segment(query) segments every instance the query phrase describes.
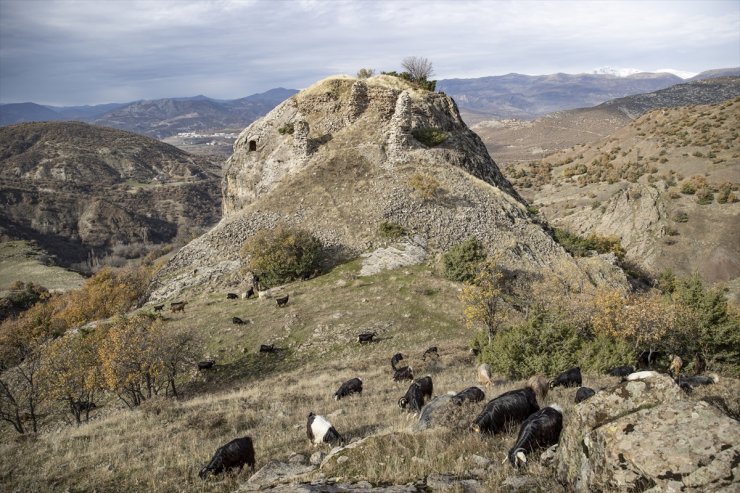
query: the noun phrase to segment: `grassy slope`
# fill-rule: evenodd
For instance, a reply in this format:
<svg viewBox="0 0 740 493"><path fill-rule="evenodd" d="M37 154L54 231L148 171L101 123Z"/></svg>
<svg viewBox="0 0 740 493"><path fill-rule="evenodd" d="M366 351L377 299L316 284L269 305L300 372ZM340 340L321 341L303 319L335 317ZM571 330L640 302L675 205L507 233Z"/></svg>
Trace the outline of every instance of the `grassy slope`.
<svg viewBox="0 0 740 493"><path fill-rule="evenodd" d="M0 296L4 296L8 287L17 280L39 284L53 291L65 291L81 287L84 281L83 277L76 273L60 267L44 265L40 259L43 253L37 248L24 241L8 241L0 243Z"/></svg>
<svg viewBox="0 0 740 493"><path fill-rule="evenodd" d="M483 406L467 406L452 420L452 429L413 434L406 433L413 420L400 412L396 404L409 384L392 382L389 356L400 350L418 375L432 374L437 395L475 385L475 360L466 352L470 334L462 324L457 284L438 278L424 265L358 278L359 261L340 266L320 278L285 286L291 302L279 310L272 300L226 300L225 294L190 294L185 314L168 314L170 329L191 331L203 338L204 356L216 357L217 369L197 375L185 389L184 400L154 398L132 412L123 408L112 398L94 413L94 421L79 427L52 425L37 436L19 437L2 427L0 456L11 459L0 461L0 489L11 491L183 491L233 491L248 478L248 473L201 482L196 475L217 447L236 437L250 434L255 442L258 469L271 460L285 460L296 452L307 457L316 450L305 437L305 418L309 410L327 416L347 440L378 434L361 449L350 454L351 460L341 465L331 462L325 469L307 476L307 481L321 473L344 480L404 484L436 472L468 476L477 466L473 454L493 461L482 481L494 492L505 477L518 474L500 462L515 439L515 429L503 436L482 438L463 431ZM364 380L364 394L336 402L331 396L342 382L357 375ZM533 463L528 471L538 478L541 491L562 491L547 468ZM568 414L575 390L557 389L542 404L559 402ZM380 342L362 346L356 343L356 333L366 330L378 330ZM488 399L524 383L502 381L487 393ZM614 378L585 376L584 384L596 388L616 382ZM270 341L286 350L276 354L258 354L258 344ZM425 363L420 356L430 345L439 346L440 360ZM245 326L231 325L233 315L251 321ZM328 453L329 445L318 448Z"/></svg>

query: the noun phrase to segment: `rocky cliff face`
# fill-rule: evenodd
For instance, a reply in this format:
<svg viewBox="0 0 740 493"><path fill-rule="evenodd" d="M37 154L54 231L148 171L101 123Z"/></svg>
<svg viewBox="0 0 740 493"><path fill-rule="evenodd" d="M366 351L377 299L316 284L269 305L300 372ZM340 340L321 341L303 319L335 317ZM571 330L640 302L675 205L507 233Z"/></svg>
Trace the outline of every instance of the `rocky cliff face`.
<svg viewBox="0 0 740 493"><path fill-rule="evenodd" d="M545 229L529 215L523 201L490 158L480 139L463 124L454 101L445 95L416 89L400 79L381 75L364 81L342 76L326 79L290 98L240 134L225 170L223 185L223 219L215 229L185 247L157 277L152 296L159 299L174 295L179 290L205 282L238 283L239 250L243 242L259 229L273 227L279 222L298 225L315 233L334 254L335 262L374 249L380 239L377 230L382 221L396 222L413 235L420 236L430 251L441 251L472 236L479 238L493 252L499 252L512 268L540 274L545 271L568 278L578 288L604 281L619 284L623 279L614 265L594 267L578 264L557 245ZM437 183L435 193L424 195L413 183L412 177L422 175Z"/></svg>

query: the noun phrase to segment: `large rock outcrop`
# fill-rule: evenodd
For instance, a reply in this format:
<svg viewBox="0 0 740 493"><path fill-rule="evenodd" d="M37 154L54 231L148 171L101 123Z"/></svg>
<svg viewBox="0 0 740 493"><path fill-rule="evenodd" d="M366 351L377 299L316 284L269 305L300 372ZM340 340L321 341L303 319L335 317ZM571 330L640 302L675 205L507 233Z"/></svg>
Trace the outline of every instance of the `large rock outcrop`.
<svg viewBox="0 0 740 493"><path fill-rule="evenodd" d="M630 382L599 392L593 397L578 405L573 413L566 414L564 428L556 458L557 472L560 480L578 492L634 491L736 491L740 478L740 426L738 422L722 414L706 402L685 399L679 387L667 376L659 375L646 380Z"/></svg>
<svg viewBox="0 0 740 493"><path fill-rule="evenodd" d="M179 291L206 283L228 284L241 282L239 248L256 231L283 223L300 226L318 236L330 251L334 262L377 249L376 244L385 242L377 230L382 221L401 225L410 236L420 238L428 252L440 252L473 236L482 241L491 252L498 252L508 267L540 276L551 272L576 290L602 283L619 285L625 281L618 267L601 262L597 267L572 259L552 238L548 231L528 212L524 202L491 159L479 137L465 126L452 99L443 94L421 90L396 77L381 76L363 80L336 76L320 82L290 98L241 133L225 169L223 184L223 219L216 227L181 250L155 279L150 298L163 299L176 296ZM421 175L438 183L436 192L425 195L415 186L412 177ZM443 142L433 144L424 138L425 131L444 136Z"/></svg>

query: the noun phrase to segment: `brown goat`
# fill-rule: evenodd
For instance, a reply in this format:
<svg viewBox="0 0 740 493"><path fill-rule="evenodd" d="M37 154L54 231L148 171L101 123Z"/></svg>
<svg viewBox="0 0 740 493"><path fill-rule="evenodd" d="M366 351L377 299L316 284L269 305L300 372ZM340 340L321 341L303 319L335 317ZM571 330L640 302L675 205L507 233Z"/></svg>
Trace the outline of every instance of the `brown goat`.
<svg viewBox="0 0 740 493"><path fill-rule="evenodd" d="M549 383L546 377L542 375L534 375L528 380L527 385L536 393L537 399L541 402L547 395L549 388Z"/></svg>
<svg viewBox="0 0 740 493"><path fill-rule="evenodd" d="M477 374L478 382L488 388L492 385L491 369L489 364L483 363L478 367Z"/></svg>

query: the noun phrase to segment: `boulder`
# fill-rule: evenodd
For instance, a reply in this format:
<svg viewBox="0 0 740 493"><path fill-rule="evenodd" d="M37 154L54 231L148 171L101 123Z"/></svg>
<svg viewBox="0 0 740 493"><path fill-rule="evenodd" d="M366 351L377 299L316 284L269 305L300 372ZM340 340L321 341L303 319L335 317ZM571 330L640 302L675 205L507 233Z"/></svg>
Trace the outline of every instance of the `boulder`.
<svg viewBox="0 0 740 493"><path fill-rule="evenodd" d="M270 461L253 475L249 478L248 483L255 483L263 485L285 482L290 482L305 474L309 473L316 469L316 466L310 465L305 465L297 463L287 463L276 461Z"/></svg>
<svg viewBox="0 0 740 493"><path fill-rule="evenodd" d="M565 415L564 428L556 458L556 466L559 479L577 492L610 491L731 491L731 485L740 480L737 462L740 457L740 425L706 403L685 400L678 386L668 376L658 375L649 379L624 383L600 392L590 399L576 406L573 412Z"/></svg>

